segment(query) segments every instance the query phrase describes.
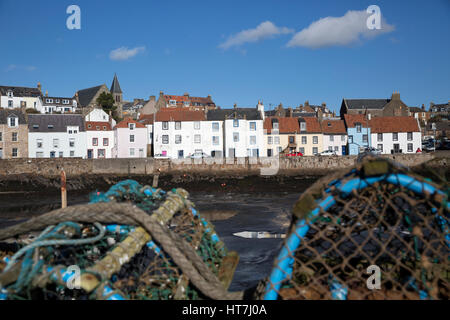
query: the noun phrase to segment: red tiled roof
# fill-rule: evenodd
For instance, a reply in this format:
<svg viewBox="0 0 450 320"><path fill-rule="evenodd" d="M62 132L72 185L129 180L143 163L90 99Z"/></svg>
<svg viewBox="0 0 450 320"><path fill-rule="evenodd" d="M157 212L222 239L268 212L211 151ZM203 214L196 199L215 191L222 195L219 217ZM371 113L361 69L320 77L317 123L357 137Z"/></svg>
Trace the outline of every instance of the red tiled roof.
<svg viewBox="0 0 450 320"><path fill-rule="evenodd" d="M141 114L139 118L139 122L145 124L153 124L154 122L154 114Z"/></svg>
<svg viewBox="0 0 450 320"><path fill-rule="evenodd" d="M346 132L345 124L343 120L323 120L321 124L322 130L324 134L346 134L347 130Z"/></svg>
<svg viewBox="0 0 450 320"><path fill-rule="evenodd" d="M421 132L417 121L414 117L402 116L393 116L391 117L374 117L369 121L369 125L372 133L410 132Z"/></svg>
<svg viewBox="0 0 450 320"><path fill-rule="evenodd" d="M155 116L155 122L170 121L202 121L206 120L205 113L201 111L188 110L183 108L164 108L157 112Z"/></svg>
<svg viewBox="0 0 450 320"><path fill-rule="evenodd" d="M351 128L355 127L355 123L361 123L365 128L367 125L367 117L366 119L365 115L360 114L354 115L349 114L345 114L344 116L346 125Z"/></svg>
<svg viewBox="0 0 450 320"><path fill-rule="evenodd" d="M272 119L277 119L279 124L279 132L280 134L287 133L299 133L300 129L299 127L298 118L288 117L269 117L264 119L264 127L267 131L267 133L271 133L272 125Z"/></svg>
<svg viewBox="0 0 450 320"><path fill-rule="evenodd" d="M109 122L102 122L86 121L85 124L86 126L86 130L91 131L108 131L112 130L111 125ZM98 126L98 130L97 128ZM104 128L105 127L107 128Z"/></svg>
<svg viewBox="0 0 450 320"><path fill-rule="evenodd" d="M313 117L304 117L303 119L305 120L306 124L306 132L309 133L321 133L322 131L320 124L317 118Z"/></svg>
<svg viewBox="0 0 450 320"><path fill-rule="evenodd" d="M127 118L123 120L116 125L115 128L127 128L129 127L129 123L134 123L136 126L136 128L146 128L146 126L145 125L134 120L130 118Z"/></svg>

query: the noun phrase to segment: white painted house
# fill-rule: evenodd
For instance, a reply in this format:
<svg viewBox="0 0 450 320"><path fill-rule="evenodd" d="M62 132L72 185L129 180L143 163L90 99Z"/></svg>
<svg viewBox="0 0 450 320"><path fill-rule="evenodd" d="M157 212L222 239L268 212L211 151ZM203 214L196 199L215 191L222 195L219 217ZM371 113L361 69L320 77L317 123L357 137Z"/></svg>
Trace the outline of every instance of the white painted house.
<svg viewBox="0 0 450 320"><path fill-rule="evenodd" d="M102 122L110 122L112 127L113 129L116 125L116 121L107 113L101 108L93 108L90 112L86 114L85 119L85 121Z"/></svg>
<svg viewBox="0 0 450 320"><path fill-rule="evenodd" d="M0 107L7 109L18 109L20 108L24 110L30 108L32 108L40 112L41 112L42 108L42 102L41 98L40 83L37 88L22 87L4 86L0 86Z"/></svg>
<svg viewBox="0 0 450 320"><path fill-rule="evenodd" d="M28 154L29 158L45 158L68 157L75 157L86 158L86 136L85 123L82 115L56 114L30 114L28 117Z"/></svg>
<svg viewBox="0 0 450 320"><path fill-rule="evenodd" d="M225 109L209 110L207 114L208 121L219 121L223 122L223 148L225 157L229 158L240 157L254 157L265 156L264 147L265 146L263 126L263 115L259 107L255 108L237 108L236 106L232 109Z"/></svg>
<svg viewBox="0 0 450 320"><path fill-rule="evenodd" d="M74 113L77 108L77 102L75 98L61 97L51 97L47 96L42 97L42 106L41 113Z"/></svg>
<svg viewBox="0 0 450 320"><path fill-rule="evenodd" d="M334 151L338 155L348 155L347 145L348 139L347 132L344 120L334 119L325 119L321 121L321 125L323 136L323 150L330 150Z"/></svg>
<svg viewBox="0 0 450 320"><path fill-rule="evenodd" d="M210 155L211 150L218 146L213 144L212 140L219 141L220 131L217 135L217 140L211 135L212 129L208 127L206 120L204 111L191 110L180 107L178 108L163 108L155 114L153 130L153 139L154 153L155 157L163 156L173 159L182 159L188 157L196 152L204 152Z"/></svg>
<svg viewBox="0 0 450 320"><path fill-rule="evenodd" d="M382 154L405 153L415 153L422 148L422 140L419 120L413 117L403 116L396 116L394 117L374 117L369 120L369 126L371 130L371 137L370 142L371 146L380 150Z"/></svg>
<svg viewBox="0 0 450 320"><path fill-rule="evenodd" d="M129 118L127 118L117 124L114 128L114 147L112 153L112 157L123 158L145 158L147 153L146 154L147 144L147 129L145 125Z"/></svg>
<svg viewBox="0 0 450 320"><path fill-rule="evenodd" d="M87 147L87 151L86 158L91 159L112 158L112 151L114 147L114 133L109 122L102 122L86 121L86 131Z"/></svg>

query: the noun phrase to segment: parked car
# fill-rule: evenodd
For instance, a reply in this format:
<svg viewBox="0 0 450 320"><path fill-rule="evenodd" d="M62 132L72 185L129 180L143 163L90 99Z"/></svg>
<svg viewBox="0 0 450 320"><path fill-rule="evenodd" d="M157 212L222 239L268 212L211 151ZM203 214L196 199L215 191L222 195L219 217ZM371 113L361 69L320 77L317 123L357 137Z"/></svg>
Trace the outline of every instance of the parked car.
<svg viewBox="0 0 450 320"><path fill-rule="evenodd" d="M380 155L381 154L381 150L378 149L373 147L366 147L364 150L365 153L371 153L376 155Z"/></svg>
<svg viewBox="0 0 450 320"><path fill-rule="evenodd" d="M435 147L434 144L429 143L425 145L425 147L424 145L422 149L427 152L430 152L435 151Z"/></svg>
<svg viewBox="0 0 450 320"><path fill-rule="evenodd" d="M286 157L300 157L304 155L300 152L291 152L287 154L286 153Z"/></svg>
<svg viewBox="0 0 450 320"><path fill-rule="evenodd" d="M319 153L316 154L316 156L331 156L336 155L336 152L333 150L326 150L324 151L323 151Z"/></svg>
<svg viewBox="0 0 450 320"><path fill-rule="evenodd" d="M209 158L210 156L203 152L196 152L192 154L187 157L191 159L196 159Z"/></svg>
<svg viewBox="0 0 450 320"><path fill-rule="evenodd" d="M154 157L156 159L168 159L170 158L166 155L160 154L155 154Z"/></svg>

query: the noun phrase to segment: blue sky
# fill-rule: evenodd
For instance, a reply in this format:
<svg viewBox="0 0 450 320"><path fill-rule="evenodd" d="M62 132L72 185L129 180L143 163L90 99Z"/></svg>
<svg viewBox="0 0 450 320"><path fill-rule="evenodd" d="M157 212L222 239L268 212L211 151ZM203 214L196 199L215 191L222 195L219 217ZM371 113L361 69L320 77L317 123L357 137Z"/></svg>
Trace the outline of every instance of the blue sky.
<svg viewBox="0 0 450 320"><path fill-rule="evenodd" d="M397 89L406 105L416 106L447 102L450 98L450 0L414 1L296 1L291 0L257 1L195 1L166 1L46 0L40 1L0 0L0 27L3 36L0 45L0 85L35 86L39 80L52 96L73 96L76 90L105 83L109 87L116 71L126 100L145 98L163 91L169 94L181 94L188 92L194 96L212 95L215 103L223 107L230 107L235 103L243 107L255 106L259 98L268 107L280 104L294 107L308 100L312 104L327 103L332 109L339 110L342 98L387 98ZM382 31L370 34L368 30L361 31L353 18L371 5L379 5L382 15ZM67 30L67 6L75 4L81 8L81 30Z"/></svg>

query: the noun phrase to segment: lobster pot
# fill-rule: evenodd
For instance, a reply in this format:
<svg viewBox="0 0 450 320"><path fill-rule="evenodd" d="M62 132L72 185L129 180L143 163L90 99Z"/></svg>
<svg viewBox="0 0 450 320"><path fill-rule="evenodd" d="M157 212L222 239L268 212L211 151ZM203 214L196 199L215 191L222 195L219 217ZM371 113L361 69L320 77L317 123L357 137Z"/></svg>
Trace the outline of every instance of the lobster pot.
<svg viewBox="0 0 450 320"><path fill-rule="evenodd" d="M262 298L271 300L278 299L449 299L450 288L449 249L450 244L449 223L448 185L440 186L418 176L388 160L376 158L367 158L348 172L320 180L303 194L293 208L293 218L290 231L276 260L270 276L265 283Z"/></svg>
<svg viewBox="0 0 450 320"><path fill-rule="evenodd" d="M144 211L146 215L162 227L171 237L173 246L192 249L198 256L206 269L219 278L224 278L222 262L230 254L216 234L212 225L202 218L188 198L188 193L182 189L174 189L168 192L142 185L132 180L126 180L115 185L106 193L95 192L90 196L90 204L70 208L67 220L61 221L61 217L57 212L36 218L36 223L0 230L0 299L105 299L112 300L135 299L201 299L207 297L195 287L183 272L184 267L177 264L161 243L154 239L141 224L142 220L124 224L120 213L112 218L97 208L106 208L110 205L131 204ZM97 211L88 217L79 215L81 211L89 213L90 208ZM6 240L4 234L15 234ZM223 280L225 288L230 282Z"/></svg>

